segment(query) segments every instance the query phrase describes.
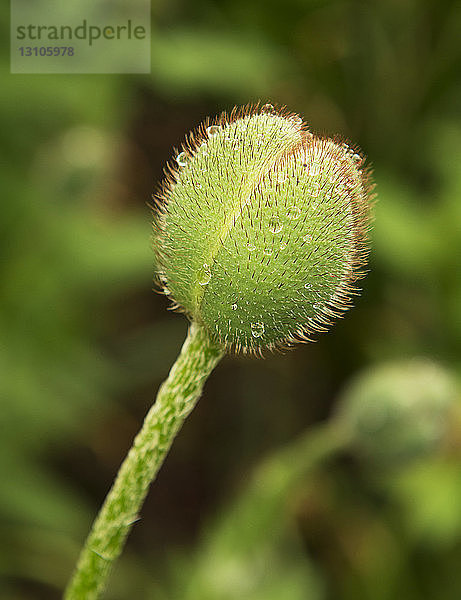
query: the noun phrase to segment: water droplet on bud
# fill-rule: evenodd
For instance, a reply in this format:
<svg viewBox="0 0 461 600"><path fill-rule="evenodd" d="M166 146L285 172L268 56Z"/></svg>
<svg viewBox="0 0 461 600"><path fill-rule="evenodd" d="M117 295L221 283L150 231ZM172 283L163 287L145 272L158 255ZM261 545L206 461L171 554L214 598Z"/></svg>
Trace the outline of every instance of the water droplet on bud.
<svg viewBox="0 0 461 600"><path fill-rule="evenodd" d="M199 272L198 281L201 286L203 286L208 285L211 279L211 270L209 265L207 264L205 262Z"/></svg>
<svg viewBox="0 0 461 600"><path fill-rule="evenodd" d="M211 137L217 134L222 128L221 126L217 125L213 125L208 127L207 126L206 132L209 137Z"/></svg>
<svg viewBox="0 0 461 600"><path fill-rule="evenodd" d="M198 150L205 156L207 156L208 155L207 146L206 142L204 142L199 146Z"/></svg>
<svg viewBox="0 0 461 600"><path fill-rule="evenodd" d="M177 155L176 160L179 166L181 167L185 167L189 161L189 158L186 152L181 152L181 153Z"/></svg>
<svg viewBox="0 0 461 600"><path fill-rule="evenodd" d="M269 224L269 230L274 234L276 234L282 231L283 227L283 225L280 221L278 217L274 217L270 219Z"/></svg>
<svg viewBox="0 0 461 600"><path fill-rule="evenodd" d="M294 206L289 209L287 213L287 218L290 220L298 220L301 214L301 209L298 207Z"/></svg>
<svg viewBox="0 0 461 600"><path fill-rule="evenodd" d="M316 198L319 196L320 192L320 185L316 184L317 185L313 185L310 191L310 195L315 198Z"/></svg>
<svg viewBox="0 0 461 600"><path fill-rule="evenodd" d="M261 337L264 333L265 329L264 323L262 322L254 322L256 323L251 323L251 332L253 336L253 337L257 338Z"/></svg>
<svg viewBox="0 0 461 600"><path fill-rule="evenodd" d="M276 182L279 184L283 184L288 178L288 176L285 172L281 171L276 176Z"/></svg>
<svg viewBox="0 0 461 600"><path fill-rule="evenodd" d="M269 103L262 105L261 112L264 113L269 114L274 113L275 110L273 105Z"/></svg>

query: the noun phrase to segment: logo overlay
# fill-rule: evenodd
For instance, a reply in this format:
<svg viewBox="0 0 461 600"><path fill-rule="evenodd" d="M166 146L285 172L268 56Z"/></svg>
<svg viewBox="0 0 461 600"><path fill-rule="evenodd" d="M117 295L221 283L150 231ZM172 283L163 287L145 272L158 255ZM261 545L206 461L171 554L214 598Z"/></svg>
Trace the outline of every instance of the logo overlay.
<svg viewBox="0 0 461 600"><path fill-rule="evenodd" d="M150 0L90 0L80 0L76 3L56 2L49 0L11 0L11 73L150 73L150 54L151 50L150 37Z"/></svg>

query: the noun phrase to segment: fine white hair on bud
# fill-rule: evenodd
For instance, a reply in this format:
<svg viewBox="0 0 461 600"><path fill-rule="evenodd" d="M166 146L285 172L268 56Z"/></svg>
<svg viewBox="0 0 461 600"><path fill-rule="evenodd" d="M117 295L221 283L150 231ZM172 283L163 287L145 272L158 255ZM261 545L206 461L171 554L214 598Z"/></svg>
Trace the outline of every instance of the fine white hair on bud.
<svg viewBox="0 0 461 600"><path fill-rule="evenodd" d="M157 280L161 288L173 301L173 306L204 326L211 337L227 349L261 354L262 350L288 347L297 342L311 341L351 306L351 298L357 291L356 283L364 274L363 268L367 258L372 188L370 172L360 151L341 141L313 135L299 116L269 105L239 108L203 124L190 135L168 168L166 178L154 200L154 247L157 257Z"/></svg>

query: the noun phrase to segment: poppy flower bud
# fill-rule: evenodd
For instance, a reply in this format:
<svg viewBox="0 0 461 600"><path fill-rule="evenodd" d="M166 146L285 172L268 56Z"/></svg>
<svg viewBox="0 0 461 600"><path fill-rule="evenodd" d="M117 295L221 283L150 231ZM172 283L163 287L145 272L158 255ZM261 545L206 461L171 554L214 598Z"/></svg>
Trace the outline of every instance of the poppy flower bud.
<svg viewBox="0 0 461 600"><path fill-rule="evenodd" d="M343 143L311 134L299 116L265 105L261 108L233 110L230 115L223 114L211 124L205 123L189 137L173 163L156 201L154 244L158 261L158 280L163 290L189 318L203 324L211 337L227 349L257 353L265 349L286 347L300 341L309 341L349 308L367 256L367 232L369 224L371 188L369 174L361 154Z"/></svg>
<svg viewBox="0 0 461 600"><path fill-rule="evenodd" d="M459 393L454 379L450 372L427 358L414 358L414 359L372 367L355 378L344 392L338 405L337 414L339 421L350 433L353 446L363 459L372 461L373 465L380 464L384 465L397 464L423 456L436 449L446 434L453 419Z"/></svg>

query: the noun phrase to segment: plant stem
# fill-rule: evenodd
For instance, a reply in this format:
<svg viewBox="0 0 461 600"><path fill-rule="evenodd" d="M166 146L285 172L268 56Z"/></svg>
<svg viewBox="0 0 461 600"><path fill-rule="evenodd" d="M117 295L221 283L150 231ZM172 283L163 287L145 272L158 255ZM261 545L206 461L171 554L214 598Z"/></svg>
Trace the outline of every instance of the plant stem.
<svg viewBox="0 0 461 600"><path fill-rule="evenodd" d="M253 555L258 545L263 546L283 528L288 510L288 500L293 492L319 465L335 456L350 443L350 433L332 420L310 429L294 442L278 450L261 463L253 474L245 491L237 501L224 512L225 516L216 529L214 543L219 545L220 540L224 539L228 550L238 549L241 561L248 563L246 568L251 569L252 564L249 554ZM209 549L215 557L218 552L212 542ZM244 529L245 535L241 535Z"/></svg>
<svg viewBox="0 0 461 600"><path fill-rule="evenodd" d="M81 553L75 572L65 592L64 600L96 600L104 588L112 564L120 554L133 523L138 519L139 512L150 486L165 458L179 429L201 395L204 383L223 355L222 349L213 343L202 326L192 322L180 354L166 379L159 389L156 401L146 416L145 421L119 471L116 479L95 521Z"/></svg>

